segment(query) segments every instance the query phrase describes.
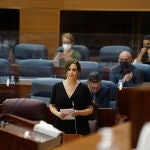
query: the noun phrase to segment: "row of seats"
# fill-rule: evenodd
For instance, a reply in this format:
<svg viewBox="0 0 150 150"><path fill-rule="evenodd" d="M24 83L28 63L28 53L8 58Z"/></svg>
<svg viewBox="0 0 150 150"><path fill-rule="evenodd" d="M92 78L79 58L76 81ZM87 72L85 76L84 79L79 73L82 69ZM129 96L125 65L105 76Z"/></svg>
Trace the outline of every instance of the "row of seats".
<svg viewBox="0 0 150 150"><path fill-rule="evenodd" d="M54 69L54 62L52 60L38 59L29 59L21 61L19 64L15 65L10 64L7 60L3 59L0 59L0 76L7 76L11 74L13 70L11 70L11 66L15 66L18 67L18 73L19 77L25 77L29 78L38 77L57 77L57 74L55 74ZM100 70L100 66L97 62L87 61L80 61L81 66L82 70L82 71L79 77L81 79L86 79L88 74L93 71L96 71L100 73L101 69ZM62 77L65 77L65 74L63 74Z"/></svg>
<svg viewBox="0 0 150 150"><path fill-rule="evenodd" d="M54 65L53 61L49 60L41 59L29 59L27 60L21 61L19 65L16 66L20 67L18 69L18 75L21 77L56 77L60 77L60 75L57 76L57 72L53 69L58 67L54 67ZM102 79L106 79L109 80L109 69L105 75L105 70L101 66L99 63L90 61L80 61L82 71L79 77L81 79L87 79L88 74L93 71L97 71L101 75ZM11 68L12 64L11 64L5 59L0 59L0 76L7 76L15 73L13 69ZM150 66L146 64L133 64L144 73L144 82L150 82ZM65 74L62 74L62 77L65 77ZM62 68L60 68L60 69L64 69ZM59 66L58 68L59 70ZM107 75L107 79L106 77Z"/></svg>
<svg viewBox="0 0 150 150"><path fill-rule="evenodd" d="M45 45L39 44L29 44L19 43L21 44L17 44L14 48L14 51L15 63L18 63L23 60L28 59L48 59L48 50ZM89 50L86 46L82 45L73 45L73 49L80 52L82 57L81 56L81 60L86 61L88 60L89 56ZM6 44L1 44L0 51L0 58L7 59L9 59L10 55L10 50L11 50L9 46ZM63 48L61 47L60 47L56 50L59 51Z"/></svg>
<svg viewBox="0 0 150 150"><path fill-rule="evenodd" d="M60 76L60 74L57 74L56 69L58 67L54 67L54 65L53 61L49 60L41 59L29 59L21 61L18 65L13 65L9 63L10 62L5 59L0 59L0 77L6 76L17 75L21 78L26 78L45 77L60 77L64 78L65 77L65 73L64 68L60 68L63 69L63 73L62 71ZM87 79L88 74L93 71L97 71L101 75L102 79L106 79L105 77L106 73L105 75L103 68L102 68L99 63L90 61L80 61L81 67L82 70L80 74L79 79ZM146 64L133 64L144 73L144 81L145 83L149 83L150 81L150 66ZM107 76L107 80L109 80L109 71L108 69ZM19 67L17 69L11 66ZM59 66L58 69L60 69Z"/></svg>
<svg viewBox="0 0 150 150"><path fill-rule="evenodd" d="M14 51L15 63L20 63L20 61L28 59L48 59L48 50L45 45L39 44L26 44L20 43L15 46ZM118 57L119 53L125 50L131 52L132 54L132 49L128 46L118 45L116 45L112 46L105 46L99 49L99 56L96 57L99 57L99 62L102 67L110 67L116 64L118 60ZM79 51L81 54L81 60L84 61L88 61L90 57L90 51L87 46L81 45L73 45L73 49L76 51ZM10 54L10 49L8 45L6 44L1 44L0 51L0 58L8 59ZM61 51L63 49L60 45L60 47L58 47L57 51Z"/></svg>

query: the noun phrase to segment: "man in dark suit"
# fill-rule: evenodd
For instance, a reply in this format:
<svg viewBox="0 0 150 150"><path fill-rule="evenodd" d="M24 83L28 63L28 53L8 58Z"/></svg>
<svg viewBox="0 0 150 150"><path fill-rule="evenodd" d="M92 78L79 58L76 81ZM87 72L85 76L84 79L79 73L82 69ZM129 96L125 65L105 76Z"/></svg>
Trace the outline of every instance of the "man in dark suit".
<svg viewBox="0 0 150 150"><path fill-rule="evenodd" d="M93 101L97 104L99 108L108 108L110 107L111 95L111 90L110 88L106 86L102 86L101 83L101 79L98 72L91 72L88 77L87 84L88 87L90 91L93 98Z"/></svg>
<svg viewBox="0 0 150 150"><path fill-rule="evenodd" d="M131 53L128 52L128 51L124 51L120 53L118 59L118 65L115 66L110 69L110 75L109 73L110 81L111 81L115 83L116 84L118 84L118 81L121 80L122 82L123 87L132 87L139 84L143 83L143 73L133 65L132 64L132 57Z"/></svg>

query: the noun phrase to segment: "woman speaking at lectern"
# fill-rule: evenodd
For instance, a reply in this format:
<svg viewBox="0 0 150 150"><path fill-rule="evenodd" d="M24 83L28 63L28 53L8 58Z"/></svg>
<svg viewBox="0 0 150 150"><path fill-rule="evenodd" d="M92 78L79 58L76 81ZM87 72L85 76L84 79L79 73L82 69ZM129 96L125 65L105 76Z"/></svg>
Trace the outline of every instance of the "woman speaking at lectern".
<svg viewBox="0 0 150 150"><path fill-rule="evenodd" d="M63 131L67 134L79 134L86 135L90 133L90 132L87 115L91 114L93 111L92 100L91 95L87 86L81 83L78 79L78 77L81 71L81 67L78 61L74 59L70 59L66 64L65 67L66 79L61 82L55 84L54 89L53 87L52 97L50 102L50 106L49 106L52 113L56 116L57 116L55 127L62 131Z"/></svg>

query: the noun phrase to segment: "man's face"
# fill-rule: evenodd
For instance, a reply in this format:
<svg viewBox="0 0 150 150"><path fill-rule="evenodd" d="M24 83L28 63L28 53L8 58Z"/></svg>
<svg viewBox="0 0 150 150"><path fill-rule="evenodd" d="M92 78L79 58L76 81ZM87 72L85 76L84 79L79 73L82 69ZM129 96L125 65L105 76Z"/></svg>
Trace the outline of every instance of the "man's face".
<svg viewBox="0 0 150 150"><path fill-rule="evenodd" d="M129 63L133 62L132 61L132 57L129 53L125 52L124 52L120 54L119 57L118 61L120 62L124 62L125 61Z"/></svg>
<svg viewBox="0 0 150 150"><path fill-rule="evenodd" d="M101 87L101 86L100 82L93 82L95 83L89 82L88 85L89 89L91 92L92 93L96 93Z"/></svg>

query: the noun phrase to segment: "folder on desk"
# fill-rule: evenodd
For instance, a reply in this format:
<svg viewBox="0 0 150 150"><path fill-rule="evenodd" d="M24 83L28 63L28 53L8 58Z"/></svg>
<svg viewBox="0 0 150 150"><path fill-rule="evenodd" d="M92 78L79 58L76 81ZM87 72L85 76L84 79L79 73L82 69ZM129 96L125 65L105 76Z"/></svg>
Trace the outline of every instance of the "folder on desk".
<svg viewBox="0 0 150 150"><path fill-rule="evenodd" d="M36 124L33 129L35 131L48 135L53 137L57 137L63 132L57 129L52 125L47 123L44 121L40 121L40 123Z"/></svg>

